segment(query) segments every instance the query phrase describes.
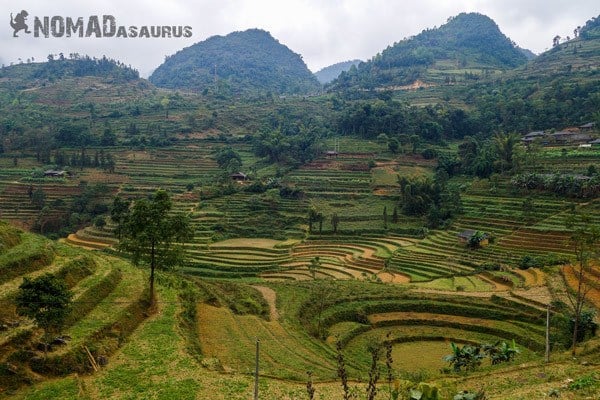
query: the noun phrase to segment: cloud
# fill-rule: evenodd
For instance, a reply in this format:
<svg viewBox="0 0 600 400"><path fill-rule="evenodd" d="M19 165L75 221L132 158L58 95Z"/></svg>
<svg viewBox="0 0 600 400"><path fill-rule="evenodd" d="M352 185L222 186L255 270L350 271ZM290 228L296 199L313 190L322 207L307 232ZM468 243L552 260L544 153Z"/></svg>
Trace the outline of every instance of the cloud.
<svg viewBox="0 0 600 400"><path fill-rule="evenodd" d="M5 62L17 62L17 58L43 60L51 53L77 53L100 57L104 55L117 59L138 69L143 76L148 76L167 56L208 37L251 28L260 28L270 31L273 36L292 50L302 55L309 68L314 71L336 62L358 58L367 60L393 43L420 32L424 29L442 25L450 17L462 12L480 12L494 19L502 31L521 46L539 52L551 46L552 38L557 34L564 36L571 35L574 28L597 14L597 0L502 0L455 0L451 1L425 0L410 2L390 0L289 0L284 2L275 0L157 0L150 2L139 0L98 0L92 3L72 0L28 0L26 4L14 2L13 6L5 7L5 21L10 20L10 14L26 8L30 15L28 22L31 28L35 16L87 17L91 15L113 14L120 25L188 25L192 27L193 37L174 39L60 38L35 38L27 35L17 38L12 37L13 30L7 22L0 27L0 44Z"/></svg>

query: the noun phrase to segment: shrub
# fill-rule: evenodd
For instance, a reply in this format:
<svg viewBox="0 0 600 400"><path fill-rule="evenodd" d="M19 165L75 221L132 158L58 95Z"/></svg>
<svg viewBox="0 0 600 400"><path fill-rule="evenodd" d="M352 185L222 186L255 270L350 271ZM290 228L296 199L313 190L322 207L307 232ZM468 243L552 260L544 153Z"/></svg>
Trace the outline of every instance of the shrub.
<svg viewBox="0 0 600 400"><path fill-rule="evenodd" d="M567 257L554 254L551 253L544 256L537 256L525 255L520 259L518 263L518 267L523 270L530 268L540 268L544 266L560 265L568 263L570 261Z"/></svg>
<svg viewBox="0 0 600 400"><path fill-rule="evenodd" d="M431 148L425 148L421 153L422 157L425 159L433 159L437 157L438 153L435 149Z"/></svg>

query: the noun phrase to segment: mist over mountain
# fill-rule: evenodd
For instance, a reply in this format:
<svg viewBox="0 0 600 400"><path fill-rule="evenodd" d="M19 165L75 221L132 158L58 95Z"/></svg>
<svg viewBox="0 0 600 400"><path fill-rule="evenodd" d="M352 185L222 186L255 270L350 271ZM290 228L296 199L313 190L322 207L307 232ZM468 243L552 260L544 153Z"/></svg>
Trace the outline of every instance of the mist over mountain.
<svg viewBox="0 0 600 400"><path fill-rule="evenodd" d="M340 62L326 67L325 67L315 73L315 75L321 84L325 84L330 82L337 78L341 73L348 70L353 66L357 66L362 61L357 59Z"/></svg>

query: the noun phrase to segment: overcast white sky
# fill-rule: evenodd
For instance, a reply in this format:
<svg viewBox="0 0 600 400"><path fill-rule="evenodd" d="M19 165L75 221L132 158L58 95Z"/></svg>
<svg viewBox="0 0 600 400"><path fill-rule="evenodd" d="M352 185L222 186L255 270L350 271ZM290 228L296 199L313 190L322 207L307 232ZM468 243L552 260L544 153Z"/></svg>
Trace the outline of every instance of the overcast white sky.
<svg viewBox="0 0 600 400"><path fill-rule="evenodd" d="M424 29L442 25L450 17L462 12L479 12L495 20L502 32L523 47L539 53L550 47L555 35L572 36L575 27L600 14L600 3L596 0L314 0L99 0L91 2L68 0L0 0L0 16L7 22L0 25L0 63L7 64L34 57L36 61L45 60L49 53L77 53L100 57L104 55L117 59L139 70L142 76L147 76L163 61L165 56L212 36L252 28L259 28L269 31L280 42L301 55L312 72L334 63L351 59L369 59L389 45L406 37L417 34ZM90 15L114 15L118 25L179 25L192 27L192 36L188 38L38 38L19 32L19 38L13 38L13 30L10 25L10 13L16 14L25 9L29 14L27 22L32 30L34 16L84 17L85 22Z"/></svg>

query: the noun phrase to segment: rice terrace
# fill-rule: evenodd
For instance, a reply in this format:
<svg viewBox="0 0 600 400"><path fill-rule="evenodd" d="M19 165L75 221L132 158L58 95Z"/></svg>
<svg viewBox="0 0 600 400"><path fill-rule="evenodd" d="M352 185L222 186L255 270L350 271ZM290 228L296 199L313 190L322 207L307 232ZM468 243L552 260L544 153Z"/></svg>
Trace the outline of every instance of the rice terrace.
<svg viewBox="0 0 600 400"><path fill-rule="evenodd" d="M71 54L50 55L47 62L26 62L0 68L0 399L216 399L296 399L597 399L600 395L600 339L597 334L600 299L600 30L599 17L589 20L576 36L529 60L482 14L459 14L443 26L399 42L322 87L297 55L263 31L257 29L209 39L169 57L148 80L118 61ZM230 58L235 74L214 78L190 53L199 44L207 56ZM488 50L505 58L482 54L481 40L493 47ZM470 23L482 27L475 41ZM272 58L266 64L254 65L265 54ZM181 65L196 71L186 79Z"/></svg>

